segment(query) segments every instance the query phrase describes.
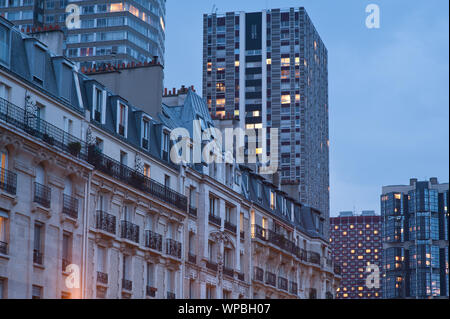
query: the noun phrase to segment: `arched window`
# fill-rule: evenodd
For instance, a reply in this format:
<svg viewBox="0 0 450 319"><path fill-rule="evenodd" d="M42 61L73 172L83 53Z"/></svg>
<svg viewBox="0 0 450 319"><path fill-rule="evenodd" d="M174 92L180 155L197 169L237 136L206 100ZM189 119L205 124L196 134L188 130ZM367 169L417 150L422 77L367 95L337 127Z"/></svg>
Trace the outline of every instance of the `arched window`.
<svg viewBox="0 0 450 319"><path fill-rule="evenodd" d="M36 183L43 185L45 185L45 172L44 168L40 163L36 168Z"/></svg>

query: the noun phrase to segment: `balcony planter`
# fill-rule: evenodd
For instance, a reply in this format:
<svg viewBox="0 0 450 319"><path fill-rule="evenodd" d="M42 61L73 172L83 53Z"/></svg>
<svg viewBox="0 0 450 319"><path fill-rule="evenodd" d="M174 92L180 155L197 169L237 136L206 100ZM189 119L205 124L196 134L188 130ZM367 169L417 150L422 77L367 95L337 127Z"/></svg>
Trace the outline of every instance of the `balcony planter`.
<svg viewBox="0 0 450 319"><path fill-rule="evenodd" d="M69 153L73 155L74 156L78 156L80 154L82 146L80 142L73 142L68 144L68 149Z"/></svg>

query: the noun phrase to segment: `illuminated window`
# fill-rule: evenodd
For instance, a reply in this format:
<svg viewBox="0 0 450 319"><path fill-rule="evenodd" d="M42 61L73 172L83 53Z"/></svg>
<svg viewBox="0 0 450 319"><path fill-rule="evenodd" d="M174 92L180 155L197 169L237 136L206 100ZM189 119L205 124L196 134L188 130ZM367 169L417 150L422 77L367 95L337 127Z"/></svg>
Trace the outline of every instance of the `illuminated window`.
<svg viewBox="0 0 450 319"><path fill-rule="evenodd" d="M252 117L259 117L260 115L260 111L254 111L252 115L254 116Z"/></svg>
<svg viewBox="0 0 450 319"><path fill-rule="evenodd" d="M358 291L363 291L365 289L362 287L358 287Z"/></svg>
<svg viewBox="0 0 450 319"><path fill-rule="evenodd" d="M374 235L378 235L379 233L378 229L377 231L376 229L374 232Z"/></svg>
<svg viewBox="0 0 450 319"><path fill-rule="evenodd" d="M372 252L371 249L367 249L366 252L368 254L370 254Z"/></svg>
<svg viewBox="0 0 450 319"><path fill-rule="evenodd" d="M210 72L212 71L212 62L208 62L207 65L207 71Z"/></svg>
<svg viewBox="0 0 450 319"><path fill-rule="evenodd" d="M401 194L395 194L395 199L400 200L401 198Z"/></svg>
<svg viewBox="0 0 450 319"><path fill-rule="evenodd" d="M263 124L261 123L259 124L255 124L255 129L262 129L263 128Z"/></svg>
<svg viewBox="0 0 450 319"><path fill-rule="evenodd" d="M272 62L271 58L268 58L267 61L267 65L271 65L272 63Z"/></svg>
<svg viewBox="0 0 450 319"><path fill-rule="evenodd" d="M335 226L335 230L339 230L339 226Z"/></svg>
<svg viewBox="0 0 450 319"><path fill-rule="evenodd" d="M239 110L235 110L234 114L235 116L239 116L240 115L240 111Z"/></svg>
<svg viewBox="0 0 450 319"><path fill-rule="evenodd" d="M216 113L216 117L221 118L225 117L226 113L225 111L219 111L217 112Z"/></svg>
<svg viewBox="0 0 450 319"><path fill-rule="evenodd" d="M261 148L257 148L256 151L257 156L258 155L263 153L263 149Z"/></svg>
<svg viewBox="0 0 450 319"><path fill-rule="evenodd" d="M367 224L366 227L368 229L372 226L369 224Z"/></svg>
<svg viewBox="0 0 450 319"><path fill-rule="evenodd" d="M281 78L282 80L289 79L290 75L290 71L288 70L281 70Z"/></svg>
<svg viewBox="0 0 450 319"><path fill-rule="evenodd" d="M219 107L224 107L225 105L225 99L217 99L216 102L216 106Z"/></svg>
<svg viewBox="0 0 450 319"><path fill-rule="evenodd" d="M348 294L344 294L343 296L344 298L348 298Z"/></svg>
<svg viewBox="0 0 450 319"><path fill-rule="evenodd" d="M284 104L290 104L291 102L291 96L289 95L282 95L281 99L281 103Z"/></svg>
<svg viewBox="0 0 450 319"><path fill-rule="evenodd" d="M290 66L290 58L282 58L281 61L281 65L282 67L286 67Z"/></svg>
<svg viewBox="0 0 450 319"><path fill-rule="evenodd" d="M354 229L356 227L354 225L350 225L350 229Z"/></svg>
<svg viewBox="0 0 450 319"><path fill-rule="evenodd" d="M298 66L300 65L300 57L296 57L295 60L295 65Z"/></svg>
<svg viewBox="0 0 450 319"><path fill-rule="evenodd" d="M364 256L358 256L358 260L363 260L364 258Z"/></svg>
<svg viewBox="0 0 450 319"><path fill-rule="evenodd" d="M247 130L250 130L255 129L255 125L253 124L247 124L246 127Z"/></svg>
<svg viewBox="0 0 450 319"><path fill-rule="evenodd" d="M300 100L300 94L296 94L295 97L296 102L299 102Z"/></svg>
<svg viewBox="0 0 450 319"><path fill-rule="evenodd" d="M343 236L347 236L349 234L347 232L343 232Z"/></svg>
<svg viewBox="0 0 450 319"><path fill-rule="evenodd" d="M355 254L357 252L355 250L351 250L351 254Z"/></svg>
<svg viewBox="0 0 450 319"><path fill-rule="evenodd" d="M239 67L240 65L240 61L235 61L235 67Z"/></svg>
<svg viewBox="0 0 450 319"><path fill-rule="evenodd" d="M111 4L110 5L109 12L118 12L123 11L123 4L121 3L113 3Z"/></svg>
<svg viewBox="0 0 450 319"><path fill-rule="evenodd" d="M271 191L270 202L270 206L272 210L275 210L276 208L276 196L275 192Z"/></svg>
<svg viewBox="0 0 450 319"><path fill-rule="evenodd" d="M160 22L161 28L163 31L164 33L165 31L165 25L164 21L162 17L160 17Z"/></svg>
<svg viewBox="0 0 450 319"><path fill-rule="evenodd" d="M222 83L218 82L220 83L216 83L216 90L220 92L224 92L226 88L225 89L225 85L226 84Z"/></svg>

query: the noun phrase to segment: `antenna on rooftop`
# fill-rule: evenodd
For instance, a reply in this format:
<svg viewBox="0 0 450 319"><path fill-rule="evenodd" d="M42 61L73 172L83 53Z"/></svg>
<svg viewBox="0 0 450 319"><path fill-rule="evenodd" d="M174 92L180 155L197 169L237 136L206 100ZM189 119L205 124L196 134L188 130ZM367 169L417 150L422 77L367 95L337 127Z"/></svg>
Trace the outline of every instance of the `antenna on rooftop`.
<svg viewBox="0 0 450 319"><path fill-rule="evenodd" d="M212 10L212 14L217 14L218 8L216 5L217 4L214 4Z"/></svg>

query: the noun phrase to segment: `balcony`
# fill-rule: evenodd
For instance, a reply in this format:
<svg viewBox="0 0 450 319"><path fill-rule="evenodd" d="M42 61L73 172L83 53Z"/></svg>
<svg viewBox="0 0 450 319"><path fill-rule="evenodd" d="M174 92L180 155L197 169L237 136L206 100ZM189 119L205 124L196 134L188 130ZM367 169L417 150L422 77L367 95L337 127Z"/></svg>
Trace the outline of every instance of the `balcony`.
<svg viewBox="0 0 450 319"><path fill-rule="evenodd" d="M288 291L288 280L286 278L280 277L278 279L278 288L285 291Z"/></svg>
<svg viewBox="0 0 450 319"><path fill-rule="evenodd" d="M10 194L11 195L16 195L17 191L17 174L13 172L4 169L0 169L0 190L5 191L5 192Z"/></svg>
<svg viewBox="0 0 450 319"><path fill-rule="evenodd" d="M181 259L182 251L182 244L172 239L167 239L166 242L166 254L173 257L180 259Z"/></svg>
<svg viewBox="0 0 450 319"><path fill-rule="evenodd" d="M162 236L149 230L147 232L146 230L145 245L146 247L156 251L162 252Z"/></svg>
<svg viewBox="0 0 450 319"><path fill-rule="evenodd" d="M117 234L116 233L116 217L105 212L101 211L97 211L96 218L96 227L97 229L113 235Z"/></svg>
<svg viewBox="0 0 450 319"><path fill-rule="evenodd" d="M252 225L252 237L265 241L266 241L266 233L267 233L265 229L258 225Z"/></svg>
<svg viewBox="0 0 450 319"><path fill-rule="evenodd" d="M167 299L173 300L176 299L176 294L171 292L167 292Z"/></svg>
<svg viewBox="0 0 450 319"><path fill-rule="evenodd" d="M34 183L34 202L46 208L50 208L51 194L51 190L48 186L42 185L38 183Z"/></svg>
<svg viewBox="0 0 450 319"><path fill-rule="evenodd" d="M146 286L146 296L148 297L152 297L152 298L156 297L157 288L152 287L150 286Z"/></svg>
<svg viewBox="0 0 450 319"><path fill-rule="evenodd" d="M189 253L188 256L188 261L191 263L196 264L197 262L197 256L192 253Z"/></svg>
<svg viewBox="0 0 450 319"><path fill-rule="evenodd" d="M17 106L2 98L0 98L0 120L9 124L46 143L51 146L59 149L81 159L87 159L87 150L86 143L61 129L39 118L35 115L28 112L24 109Z"/></svg>
<svg viewBox="0 0 450 319"><path fill-rule="evenodd" d="M78 219L78 201L77 199L72 197L65 194L63 194L63 213L68 216L74 219Z"/></svg>
<svg viewBox="0 0 450 319"><path fill-rule="evenodd" d="M7 255L8 255L8 243L4 242L1 242L0 240L0 254Z"/></svg>
<svg viewBox="0 0 450 319"><path fill-rule="evenodd" d="M221 218L216 216L214 216L210 214L209 217L209 222L210 222L220 227L222 222Z"/></svg>
<svg viewBox="0 0 450 319"><path fill-rule="evenodd" d="M33 263L39 265L43 265L43 253L42 253L38 250L34 250L33 253Z"/></svg>
<svg viewBox="0 0 450 319"><path fill-rule="evenodd" d="M289 292L292 294L297 295L298 293L298 284L294 282L290 282L290 287Z"/></svg>
<svg viewBox="0 0 450 319"><path fill-rule="evenodd" d="M237 226L228 221L227 222L226 220L224 225L225 229L233 233L236 233L237 231Z"/></svg>
<svg viewBox="0 0 450 319"><path fill-rule="evenodd" d="M335 265L334 268L334 273L337 275L341 275L341 267L339 265Z"/></svg>
<svg viewBox="0 0 450 319"><path fill-rule="evenodd" d="M207 261L206 264L206 268L208 268L208 269L213 271L216 272L218 271L218 264L214 262L210 261Z"/></svg>
<svg viewBox="0 0 450 319"><path fill-rule="evenodd" d="M139 226L127 221L122 221L121 224L121 239L125 239L138 244L139 242Z"/></svg>
<svg viewBox="0 0 450 319"><path fill-rule="evenodd" d="M234 278L234 270L231 268L225 267L224 265L223 270L223 274L232 278Z"/></svg>
<svg viewBox="0 0 450 319"><path fill-rule="evenodd" d="M89 147L88 162L94 166L98 170L137 189L153 196L165 203L170 204L177 208L186 212L187 210L187 197L178 193L163 185L151 179L139 172L130 168L111 158L101 153L95 146Z"/></svg>
<svg viewBox="0 0 450 319"><path fill-rule="evenodd" d="M65 272L66 272L67 268L71 263L72 262L67 259L62 259L62 271Z"/></svg>
<svg viewBox="0 0 450 319"><path fill-rule="evenodd" d="M274 287L276 287L276 275L270 272L266 272L266 279L265 283Z"/></svg>
<svg viewBox="0 0 450 319"><path fill-rule="evenodd" d="M264 280L264 270L258 267L254 267L254 277L255 275L254 279L258 281L263 282Z"/></svg>
<svg viewBox="0 0 450 319"><path fill-rule="evenodd" d="M122 289L128 291L132 291L133 285L132 281L124 279L122 281Z"/></svg>
<svg viewBox="0 0 450 319"><path fill-rule="evenodd" d="M198 210L196 210L198 209L191 206L189 208L189 215L194 216L192 217L197 217Z"/></svg>
<svg viewBox="0 0 450 319"><path fill-rule="evenodd" d="M101 272L97 272L97 283L104 284L102 285L107 285L109 280L108 275L108 274Z"/></svg>
<svg viewBox="0 0 450 319"><path fill-rule="evenodd" d="M319 265L321 264L321 258L319 253L313 252L309 252L308 255L308 262Z"/></svg>

